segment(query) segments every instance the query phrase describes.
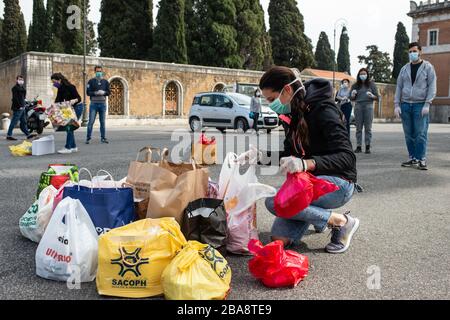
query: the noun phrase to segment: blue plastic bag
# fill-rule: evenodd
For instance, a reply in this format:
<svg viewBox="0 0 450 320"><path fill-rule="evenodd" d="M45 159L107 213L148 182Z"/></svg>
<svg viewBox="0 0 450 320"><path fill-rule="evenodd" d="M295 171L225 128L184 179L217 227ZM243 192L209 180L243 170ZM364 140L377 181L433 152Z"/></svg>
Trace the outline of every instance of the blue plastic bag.
<svg viewBox="0 0 450 320"><path fill-rule="evenodd" d="M80 200L88 213L96 228L97 233L100 235L105 233L112 229L124 226L129 224L135 220L133 190L130 188L103 188L103 189L78 186L66 187L64 189L63 198L69 197Z"/></svg>

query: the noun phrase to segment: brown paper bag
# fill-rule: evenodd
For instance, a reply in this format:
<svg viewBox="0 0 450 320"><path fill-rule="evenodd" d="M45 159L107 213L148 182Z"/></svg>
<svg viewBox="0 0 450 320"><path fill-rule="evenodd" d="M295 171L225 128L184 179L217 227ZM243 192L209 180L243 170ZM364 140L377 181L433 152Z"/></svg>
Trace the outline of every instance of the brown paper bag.
<svg viewBox="0 0 450 320"><path fill-rule="evenodd" d="M208 145L204 145L200 143L196 143L191 145L192 155L192 157L197 164L206 165L213 165L217 163L217 146L216 144Z"/></svg>
<svg viewBox="0 0 450 320"><path fill-rule="evenodd" d="M205 168L198 168L193 164L175 164L163 162L158 169L153 169L153 175L159 183L153 183L150 189L149 202L147 214L147 218L151 218L174 217L181 225L182 221L182 216L184 211L190 202L203 198L207 195L208 189L209 171Z"/></svg>
<svg viewBox="0 0 450 320"><path fill-rule="evenodd" d="M188 204L191 202L205 197L208 191L208 182L209 174L207 169L203 168L199 168L194 164L177 164L169 163L166 159L169 151L165 148L161 153L159 148L146 147L140 150L136 161L131 162L128 173L126 182L133 187L135 199L143 200L148 199L147 218L175 217L180 224L181 222L183 213ZM154 150L158 152L161 158L159 162L151 162ZM146 162L139 161L139 155L145 151L146 153ZM138 209L142 210L142 204Z"/></svg>

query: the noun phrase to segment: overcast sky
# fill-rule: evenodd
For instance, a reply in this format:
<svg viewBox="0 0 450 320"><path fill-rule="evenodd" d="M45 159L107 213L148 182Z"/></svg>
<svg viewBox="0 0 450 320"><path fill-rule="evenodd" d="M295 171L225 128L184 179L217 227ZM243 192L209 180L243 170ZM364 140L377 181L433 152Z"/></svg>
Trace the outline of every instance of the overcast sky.
<svg viewBox="0 0 450 320"><path fill-rule="evenodd" d="M352 69L352 74L355 74L361 66L358 63L357 56L365 53L365 47L372 44L378 45L381 50L389 52L392 58L394 48L396 27L398 22L402 21L405 25L409 35L411 38L412 20L406 15L409 10L409 0L342 0L338 1L334 0L297 0L299 7L305 19L306 34L312 39L314 47L316 45L320 32L325 31L329 36L331 45L333 46L333 32L335 21L341 18L345 19L348 23L350 42L350 49ZM19 0L24 13L27 25L29 25L32 15L32 0ZM91 6L91 10L90 19L97 24L100 18L99 10L101 0L90 0ZM267 11L269 0L260 0L266 12L267 27L268 21ZM336 45L338 50L339 45L340 27L338 28ZM154 0L154 13L156 18L157 9L156 6L159 1ZM3 14L3 1L0 0L0 10L2 16Z"/></svg>

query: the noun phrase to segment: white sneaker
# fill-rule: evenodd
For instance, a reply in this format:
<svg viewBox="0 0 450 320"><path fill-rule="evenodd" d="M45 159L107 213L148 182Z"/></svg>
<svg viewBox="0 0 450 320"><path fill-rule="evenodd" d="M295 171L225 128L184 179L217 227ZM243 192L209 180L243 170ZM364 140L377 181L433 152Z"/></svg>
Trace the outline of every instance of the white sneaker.
<svg viewBox="0 0 450 320"><path fill-rule="evenodd" d="M78 152L78 148L73 148L72 150L71 148L71 153L77 153Z"/></svg>
<svg viewBox="0 0 450 320"><path fill-rule="evenodd" d="M59 154L68 154L72 153L72 150L71 149L67 149L65 148L58 151Z"/></svg>

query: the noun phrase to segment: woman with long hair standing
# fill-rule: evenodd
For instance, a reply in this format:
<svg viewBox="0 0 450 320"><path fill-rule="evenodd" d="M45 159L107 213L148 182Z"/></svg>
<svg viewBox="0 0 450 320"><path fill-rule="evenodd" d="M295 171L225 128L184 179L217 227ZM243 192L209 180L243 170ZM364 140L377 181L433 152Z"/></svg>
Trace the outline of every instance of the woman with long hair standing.
<svg viewBox="0 0 450 320"><path fill-rule="evenodd" d="M261 93L259 89L256 89L254 95L251 100L250 111L252 115L252 119L254 120L253 125L253 129L255 130L256 134L259 134L258 125L259 115L260 117L262 105L261 98Z"/></svg>
<svg viewBox="0 0 450 320"><path fill-rule="evenodd" d="M81 102L82 100L76 88L63 74L59 73L54 73L51 77L51 81L53 82L53 86L58 89L56 98L54 103L69 102L73 105L78 119L80 119L83 112L84 105ZM58 151L58 153L63 154L67 154L79 152L75 142L75 137L73 128L69 126L66 126L67 135L65 148Z"/></svg>
<svg viewBox="0 0 450 320"><path fill-rule="evenodd" d="M332 182L340 189L336 192L326 195L314 202L307 208L290 219L276 218L272 228L272 240L282 240L287 246L297 242L303 237L311 224L318 230L325 231L328 227L333 229L331 241L326 247L326 251L330 253L342 253L348 250L352 238L359 226L359 220L348 213L342 214L338 213L334 210L342 207L351 200L357 179L356 158L353 152L346 128L342 120L340 112L335 103L333 89L329 81L324 79L315 79L303 84L300 78L296 76L292 70L286 67L274 67L263 75L259 85L263 95L270 103L269 107L280 114L291 114L291 119L284 144L284 150L280 156L280 162L281 172L285 174L289 173L308 172L322 179ZM273 197L266 200L266 206L271 213L275 214Z"/></svg>
<svg viewBox="0 0 450 320"><path fill-rule="evenodd" d="M363 68L358 72L357 81L351 88L351 98L355 103L356 138L357 142L357 146L355 153L362 153L362 133L364 127L365 133L365 145L366 147L365 154L371 154L372 131L372 127L374 116L374 102L379 99L379 95L377 87L374 81L371 80L368 70L369 69Z"/></svg>

